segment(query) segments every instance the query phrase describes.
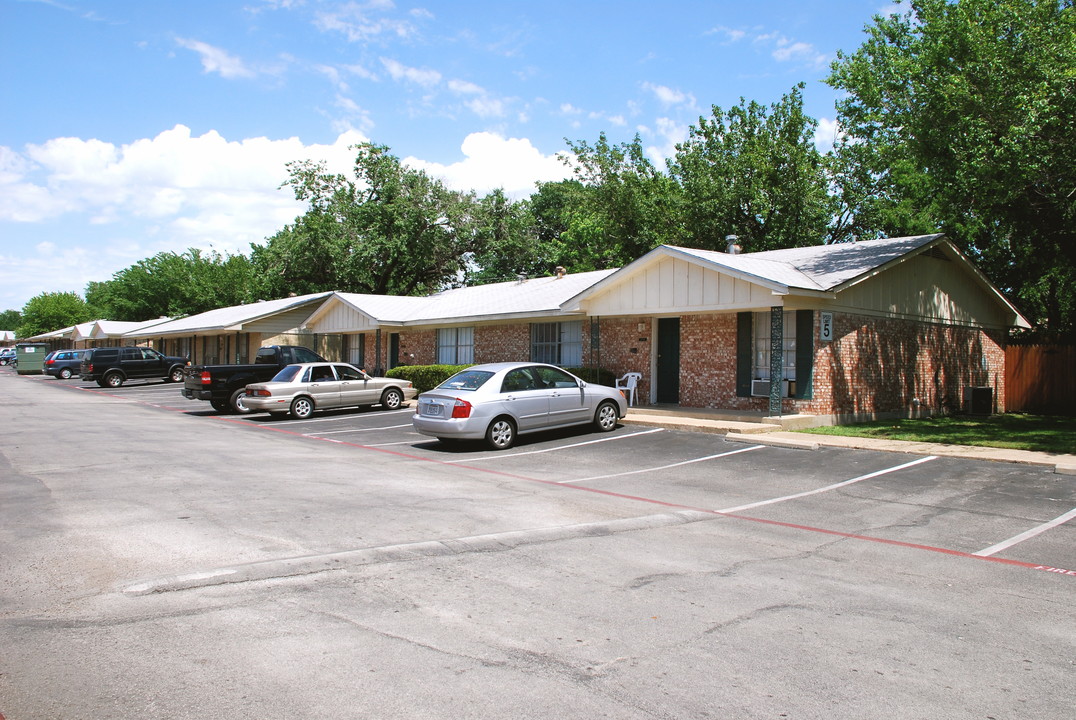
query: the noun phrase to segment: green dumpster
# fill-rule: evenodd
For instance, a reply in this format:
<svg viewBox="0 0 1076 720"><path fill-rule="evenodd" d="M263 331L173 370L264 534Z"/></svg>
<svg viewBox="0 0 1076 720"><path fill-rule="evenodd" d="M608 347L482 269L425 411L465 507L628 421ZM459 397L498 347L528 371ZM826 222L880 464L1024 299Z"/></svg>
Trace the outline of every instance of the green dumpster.
<svg viewBox="0 0 1076 720"><path fill-rule="evenodd" d="M45 343L16 343L17 374L21 375L36 375L43 374L44 359L49 351L49 345Z"/></svg>

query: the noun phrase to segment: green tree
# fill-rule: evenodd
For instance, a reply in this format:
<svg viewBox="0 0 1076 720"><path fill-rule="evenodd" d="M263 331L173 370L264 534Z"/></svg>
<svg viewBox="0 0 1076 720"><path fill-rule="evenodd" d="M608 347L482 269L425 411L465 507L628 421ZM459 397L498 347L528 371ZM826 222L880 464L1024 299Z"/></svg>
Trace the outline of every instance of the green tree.
<svg viewBox="0 0 1076 720"><path fill-rule="evenodd" d="M13 309L0 312L0 330L4 330L13 331L21 325L21 313L18 311Z"/></svg>
<svg viewBox="0 0 1076 720"><path fill-rule="evenodd" d="M93 320L89 308L84 300L78 294L71 292L46 292L31 298L22 309L22 322L15 332L19 338L27 338Z"/></svg>
<svg viewBox="0 0 1076 720"><path fill-rule="evenodd" d="M357 152L352 178L327 172L324 164L307 161L289 163L289 179L283 184L292 188L296 198L309 204L307 212L261 245L252 246L251 260L256 269L261 293L274 295L332 290L380 294L409 295L437 290L457 279L467 266L467 260L479 249L480 234L475 232L475 201L473 195L451 191L421 171L408 168L384 146L366 143L353 147Z"/></svg>
<svg viewBox="0 0 1076 720"><path fill-rule="evenodd" d="M656 168L647 155L637 134L631 142L611 144L603 131L593 146L584 141L568 142L574 157L567 159L579 184L587 189L570 195L571 202L559 215L565 226L560 239L571 251L573 262L566 263L576 269L601 269L617 267L634 260L662 243L677 242L681 235L678 220L679 188L670 177Z"/></svg>
<svg viewBox="0 0 1076 720"><path fill-rule="evenodd" d="M514 201L498 188L478 201L475 213L478 252L474 255L466 277L467 284L481 284L511 280L522 274L530 276L550 274L555 265L549 265L548 251L536 237L529 201Z"/></svg>
<svg viewBox="0 0 1076 720"><path fill-rule="evenodd" d="M815 146L813 138L817 123L803 112L802 83L769 108L743 99L727 111L713 105L711 117L700 117L698 125L690 128L688 140L678 145L675 157L670 162L670 173L682 186L682 222L688 242L694 247L725 250L725 236L735 233L748 252L817 244L826 239L837 205L830 194L826 162Z"/></svg>
<svg viewBox="0 0 1076 720"><path fill-rule="evenodd" d="M251 262L242 255L223 255L192 248L183 253L163 252L115 273L110 281L88 283L86 291L86 300L99 316L113 320L142 321L164 316L173 317L188 315L252 301Z"/></svg>
<svg viewBox="0 0 1076 720"><path fill-rule="evenodd" d="M977 260L995 283L1016 296L1023 309L1043 328L1055 332L1072 332L1076 255L1076 43L1076 9L1072 0L912 0L907 14L876 17L862 46L852 54L840 53L827 82L847 95L838 105L840 124L849 137L845 149L858 157L858 177L846 173L839 178L854 206L864 211L864 225L882 230L888 225L921 232L931 219Z"/></svg>

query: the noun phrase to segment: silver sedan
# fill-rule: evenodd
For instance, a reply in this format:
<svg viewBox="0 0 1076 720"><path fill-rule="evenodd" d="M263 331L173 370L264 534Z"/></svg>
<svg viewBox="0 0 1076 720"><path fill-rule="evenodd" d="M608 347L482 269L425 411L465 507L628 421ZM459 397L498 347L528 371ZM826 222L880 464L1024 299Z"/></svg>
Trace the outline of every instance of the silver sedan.
<svg viewBox="0 0 1076 720"><path fill-rule="evenodd" d="M370 376L363 370L347 363L302 363L289 365L280 370L271 381L247 385L243 404L253 412L268 412L275 417L289 414L298 419L308 418L314 411L335 408L380 405L387 410L397 409L415 397L416 391L410 381L392 378Z"/></svg>
<svg viewBox="0 0 1076 720"><path fill-rule="evenodd" d="M592 424L599 431L610 432L627 412L627 402L620 391L610 387L587 383L562 369L552 365L516 362L472 366L454 375L436 388L420 395L412 424L417 432L446 441L484 438L493 449L506 449L513 445L518 435L566 426Z"/></svg>

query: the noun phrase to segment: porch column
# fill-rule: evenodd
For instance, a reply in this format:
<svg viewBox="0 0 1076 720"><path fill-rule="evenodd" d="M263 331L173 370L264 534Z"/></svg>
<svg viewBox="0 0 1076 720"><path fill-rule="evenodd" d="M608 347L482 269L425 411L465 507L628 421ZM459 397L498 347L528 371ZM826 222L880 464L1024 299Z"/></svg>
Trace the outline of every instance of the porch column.
<svg viewBox="0 0 1076 720"><path fill-rule="evenodd" d="M381 367L382 337L382 332L380 327L377 327L375 334L375 361L374 376L383 376L383 371Z"/></svg>
<svg viewBox="0 0 1076 720"><path fill-rule="evenodd" d="M783 363L783 332L784 310L782 306L772 306L771 311L770 386L768 411L770 416L780 416L782 411Z"/></svg>

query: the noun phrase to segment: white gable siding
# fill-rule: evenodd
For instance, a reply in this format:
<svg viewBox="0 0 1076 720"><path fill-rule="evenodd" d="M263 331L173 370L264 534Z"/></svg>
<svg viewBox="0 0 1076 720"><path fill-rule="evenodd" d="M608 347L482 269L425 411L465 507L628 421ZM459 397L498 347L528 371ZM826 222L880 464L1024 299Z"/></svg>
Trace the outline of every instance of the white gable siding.
<svg viewBox="0 0 1076 720"><path fill-rule="evenodd" d="M271 333L281 333L297 329L311 314L312 308L308 305L273 314L264 318L243 324L243 332Z"/></svg>
<svg viewBox="0 0 1076 720"><path fill-rule="evenodd" d="M885 272L839 293L835 305L844 308L872 311L892 316L938 323L1002 328L1009 325L1010 318L1003 308L976 280L953 261L947 261L924 255L919 255Z"/></svg>
<svg viewBox="0 0 1076 720"><path fill-rule="evenodd" d="M583 309L591 316L605 316L711 311L717 309L766 308L781 302L769 289L676 258L666 258L607 288L602 289L594 296L583 301Z"/></svg>
<svg viewBox="0 0 1076 720"><path fill-rule="evenodd" d="M365 332L374 329L378 326L370 317L341 302L336 301L318 318L316 325L312 324L309 329L314 332L331 334L336 333Z"/></svg>

